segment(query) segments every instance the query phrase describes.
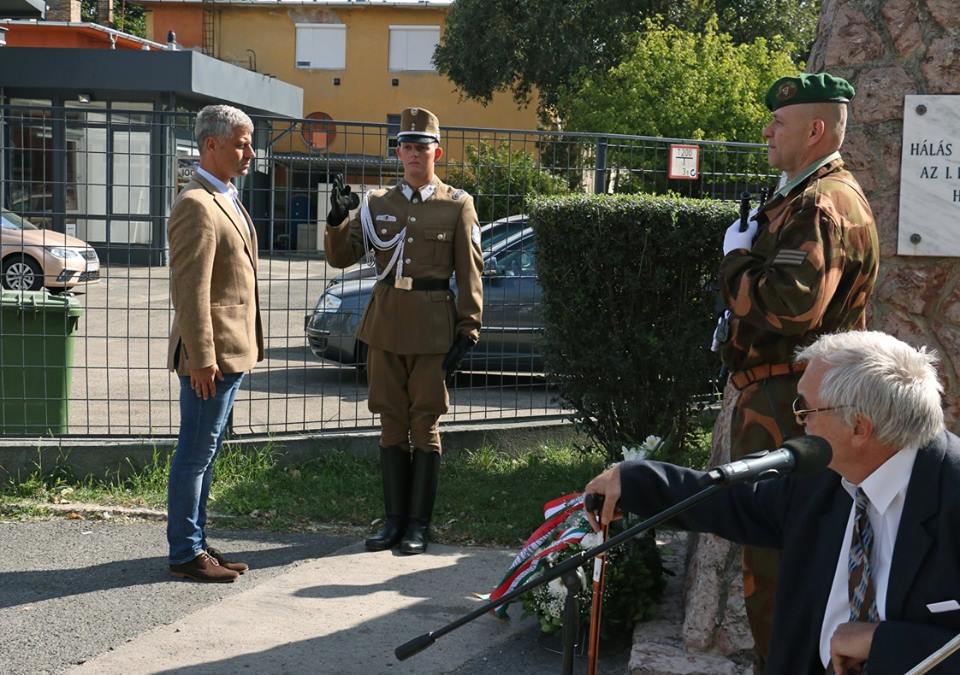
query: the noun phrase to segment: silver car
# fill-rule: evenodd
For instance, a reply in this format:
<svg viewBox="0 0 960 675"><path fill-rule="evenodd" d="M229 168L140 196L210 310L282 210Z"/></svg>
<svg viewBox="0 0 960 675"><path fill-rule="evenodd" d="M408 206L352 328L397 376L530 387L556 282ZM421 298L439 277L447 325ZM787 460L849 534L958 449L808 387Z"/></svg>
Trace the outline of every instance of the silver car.
<svg viewBox="0 0 960 675"><path fill-rule="evenodd" d="M543 360L538 341L542 330L541 307L541 288L537 277L536 242L532 228L526 227L526 220L515 217L510 223L511 231L499 237L495 227L481 244L484 254L483 287L484 291L483 324L479 344L465 357L462 370L494 372L543 372ZM305 317L305 331L311 351L320 359L344 365L364 368L366 361L366 345L356 338L357 327L371 296L376 280L375 275L353 277L328 286L317 302L313 312ZM455 278L450 285L456 294Z"/></svg>

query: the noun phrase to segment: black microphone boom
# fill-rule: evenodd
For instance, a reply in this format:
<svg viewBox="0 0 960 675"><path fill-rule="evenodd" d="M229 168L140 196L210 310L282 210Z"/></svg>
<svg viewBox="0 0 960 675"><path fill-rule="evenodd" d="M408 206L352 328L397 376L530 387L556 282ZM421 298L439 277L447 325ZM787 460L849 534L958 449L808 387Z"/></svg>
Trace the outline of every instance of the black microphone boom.
<svg viewBox="0 0 960 675"><path fill-rule="evenodd" d="M722 465L710 470L704 478L704 484L732 484L742 482L753 482L787 474L812 474L826 468L832 458L832 449L828 441L820 437L805 435L786 440L781 448L761 455L745 457L739 460Z"/></svg>

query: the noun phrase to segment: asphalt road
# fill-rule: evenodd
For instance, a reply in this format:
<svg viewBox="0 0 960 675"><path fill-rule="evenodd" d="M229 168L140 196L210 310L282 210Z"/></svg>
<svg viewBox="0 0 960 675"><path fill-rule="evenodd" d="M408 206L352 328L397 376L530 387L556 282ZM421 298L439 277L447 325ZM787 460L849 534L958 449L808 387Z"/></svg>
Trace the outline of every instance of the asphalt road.
<svg viewBox="0 0 960 675"><path fill-rule="evenodd" d="M373 565L361 578L372 580L390 554L366 554L359 550L358 534L280 534L251 531L215 530L214 544L251 564L251 570L236 584L204 585L170 579L166 574L164 523L120 520L57 520L0 523L0 673L11 675L62 673L85 663L80 672L112 672L114 662L129 663L128 654L159 652L161 660L176 657L157 640L194 641L188 636L172 635L195 625L208 626L215 644L218 627L208 625L223 620L225 643L231 637L237 608L252 604L255 624L245 626L252 643L255 632L281 631L277 641L291 659L291 649L310 650L322 637L283 644L283 616L271 618L259 587L283 607L283 595L274 589L293 586L290 602L329 602L331 607L357 593L358 586L319 585L318 570L355 555L359 565ZM464 611L461 606L438 607L432 597L454 590L453 598L465 595L463 589L498 578L503 561L511 559L511 552L443 547L441 551L404 559L404 563L425 566L422 572L403 575L383 584L372 601L380 613L392 597L399 604L393 618L402 628L389 630L387 644L374 643L384 616L364 621L335 637L338 650L375 650L390 652L394 646L418 634L413 626L418 619L434 630ZM562 659L555 642L541 640L533 619L518 620L509 633L498 632L497 622L486 616L442 638L432 650L434 661L411 659L402 665L389 658L383 672L446 672L464 675L513 672L541 675L561 673ZM266 657L251 660L254 654L218 660L212 653L207 666L167 667L120 666L122 672L237 672L232 667L256 668L245 672L328 672L318 660L316 670L282 669ZM604 653L600 666L603 673L625 673L629 651L624 647ZM467 660L453 658L459 640L471 640L470 629L499 637L488 645L470 645ZM471 570L464 579L427 570L434 562L451 555L462 560L458 569ZM417 663L446 663L444 653L450 654L449 666L420 669ZM575 673L586 673L586 659L576 658ZM304 615L288 625L299 625L311 619ZM263 622L256 621L258 606L265 612ZM444 579L443 588L434 587L430 580ZM496 564L478 562L496 558ZM517 606L510 615L520 617Z"/></svg>

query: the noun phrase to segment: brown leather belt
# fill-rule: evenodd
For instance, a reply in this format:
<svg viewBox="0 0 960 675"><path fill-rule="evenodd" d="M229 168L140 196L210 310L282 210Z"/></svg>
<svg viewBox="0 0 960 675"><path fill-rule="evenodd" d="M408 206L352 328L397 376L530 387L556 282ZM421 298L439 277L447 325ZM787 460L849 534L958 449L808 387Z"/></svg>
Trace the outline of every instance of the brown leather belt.
<svg viewBox="0 0 960 675"><path fill-rule="evenodd" d="M741 391L752 384L769 378L786 375L794 373L802 373L805 369L806 363L795 363L764 364L745 370L733 372L730 376L730 381L737 390Z"/></svg>

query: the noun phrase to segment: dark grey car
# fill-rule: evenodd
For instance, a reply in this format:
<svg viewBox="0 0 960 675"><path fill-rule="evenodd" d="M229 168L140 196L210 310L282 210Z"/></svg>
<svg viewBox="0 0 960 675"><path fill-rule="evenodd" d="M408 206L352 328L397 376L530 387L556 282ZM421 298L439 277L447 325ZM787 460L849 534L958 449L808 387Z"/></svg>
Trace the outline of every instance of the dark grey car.
<svg viewBox="0 0 960 675"><path fill-rule="evenodd" d="M463 362L463 370L494 372L541 372L543 368L542 357L538 342L542 330L541 307L541 288L537 278L536 245L533 229L525 227L519 231L512 231L484 251L483 286L484 290L483 323L479 343ZM350 278L329 286L319 299L312 313L305 317L305 331L311 351L321 359L351 366L364 367L366 360L366 345L356 338L357 327L372 294L375 277ZM451 287L456 292L455 278Z"/></svg>

